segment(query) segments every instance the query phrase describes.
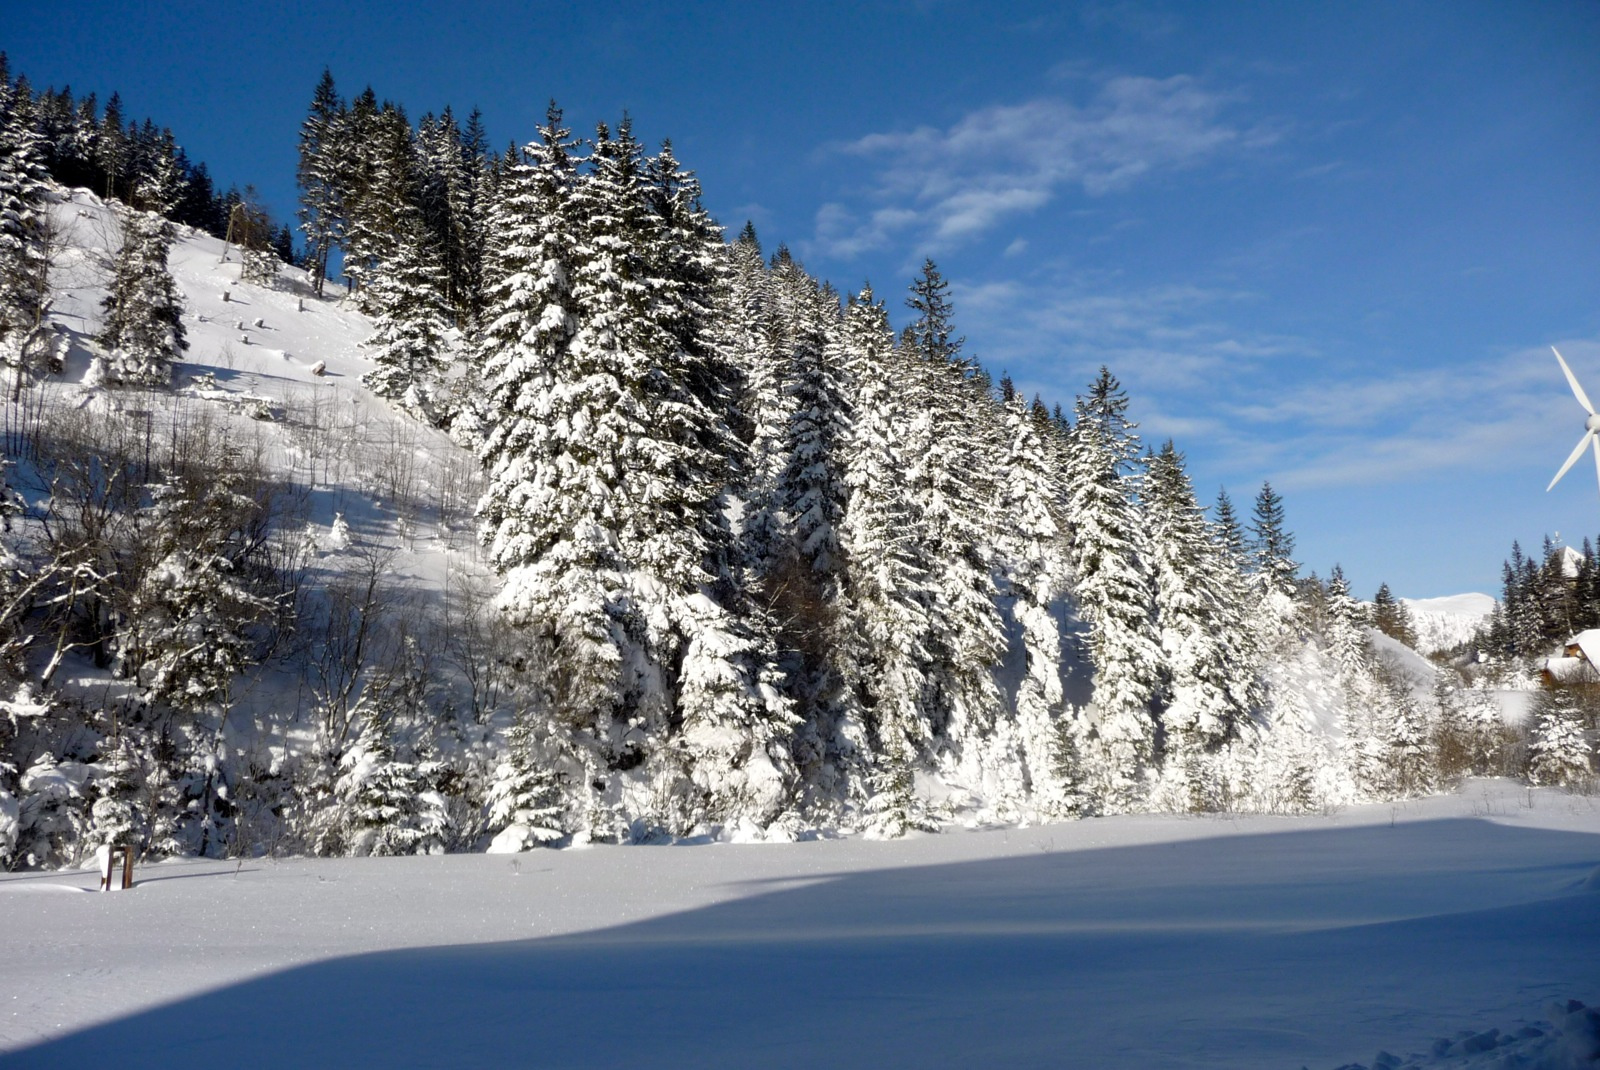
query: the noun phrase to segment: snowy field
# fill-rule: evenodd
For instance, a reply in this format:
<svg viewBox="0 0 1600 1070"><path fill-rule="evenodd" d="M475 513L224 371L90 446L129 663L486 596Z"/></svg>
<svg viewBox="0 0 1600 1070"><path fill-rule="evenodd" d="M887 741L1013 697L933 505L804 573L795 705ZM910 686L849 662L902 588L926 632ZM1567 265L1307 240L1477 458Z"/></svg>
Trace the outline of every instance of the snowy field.
<svg viewBox="0 0 1600 1070"><path fill-rule="evenodd" d="M733 1067L1190 1067L1491 1066L1552 1068L1600 1065L1595 1014L1551 1014L1572 999L1600 1004L1600 799L1476 780L1455 795L1305 818L1124 817L876 842L825 840L790 844L591 848L521 854L326 860L178 861L140 869L130 893L94 894L95 873L0 874L0 1066L342 1066Z"/></svg>

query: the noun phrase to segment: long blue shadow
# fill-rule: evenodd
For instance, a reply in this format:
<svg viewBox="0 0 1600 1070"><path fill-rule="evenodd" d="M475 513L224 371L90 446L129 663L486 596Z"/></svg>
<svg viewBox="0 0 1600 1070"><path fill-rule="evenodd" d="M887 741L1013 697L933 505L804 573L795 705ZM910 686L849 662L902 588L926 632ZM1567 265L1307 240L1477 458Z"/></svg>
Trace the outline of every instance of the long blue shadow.
<svg viewBox="0 0 1600 1070"><path fill-rule="evenodd" d="M1600 895L1583 888L1600 859L1600 837L1440 820L1382 828L1296 831L843 875L679 914L574 936L368 954L315 963L195 996L0 1057L5 1068L113 1066L156 1069L220 1062L231 1068L365 1067L740 1068L1333 1066L1422 1032L1505 1023L1450 1020L1461 1007L1501 1007L1567 996L1592 1000L1600 986Z"/></svg>

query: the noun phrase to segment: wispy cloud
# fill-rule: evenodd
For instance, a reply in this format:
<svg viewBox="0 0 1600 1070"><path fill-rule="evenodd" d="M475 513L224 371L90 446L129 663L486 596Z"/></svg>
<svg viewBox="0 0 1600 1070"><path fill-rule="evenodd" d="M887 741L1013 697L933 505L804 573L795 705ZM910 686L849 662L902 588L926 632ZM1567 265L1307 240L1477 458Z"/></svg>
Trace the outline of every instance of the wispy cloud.
<svg viewBox="0 0 1600 1070"><path fill-rule="evenodd" d="M1168 37L1180 30L1181 24L1175 15L1146 4L1133 3L1128 0L1095 0L1083 6L1080 17L1084 25L1091 29L1109 28L1149 39Z"/></svg>
<svg viewBox="0 0 1600 1070"><path fill-rule="evenodd" d="M860 160L869 175L859 195L832 200L818 211L816 241L825 254L843 259L907 240L926 251L965 241L1051 202L1065 188L1076 187L1093 198L1121 189L1154 172L1195 166L1222 154L1246 151L1274 143L1282 133L1269 125L1247 125L1231 114L1244 97L1236 92L1209 88L1191 76L1160 78L1121 76L1097 79L1087 101L1051 96L973 111L948 128L925 126L906 131L871 134L830 148L832 152Z"/></svg>
<svg viewBox="0 0 1600 1070"><path fill-rule="evenodd" d="M1488 355L1418 354L1416 363L1335 358L1305 339L1252 327L1263 300L1251 292L1187 285L1124 289L1115 277L1057 276L957 288L954 294L970 336L983 339L986 352L975 354L997 371L1007 369L1021 389L1066 404L1104 363L1128 386L1147 442L1168 438L1202 451L1211 474L1231 480L1269 478L1280 490L1393 484L1432 474L1555 468L1582 430L1578 406L1566 393L1549 348L1532 347ZM1600 339L1556 341L1566 356L1600 367Z"/></svg>

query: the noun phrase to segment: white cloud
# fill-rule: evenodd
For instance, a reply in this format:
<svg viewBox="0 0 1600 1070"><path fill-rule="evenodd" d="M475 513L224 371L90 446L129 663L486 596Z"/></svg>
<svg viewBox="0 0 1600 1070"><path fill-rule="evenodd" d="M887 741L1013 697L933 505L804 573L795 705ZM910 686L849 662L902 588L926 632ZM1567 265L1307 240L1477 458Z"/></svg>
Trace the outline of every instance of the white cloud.
<svg viewBox="0 0 1600 1070"><path fill-rule="evenodd" d="M1213 475L1252 482L1268 477L1279 489L1386 485L1439 475L1526 469L1547 480L1581 433L1581 411L1567 392L1554 359L1542 345L1491 355L1417 354L1403 363L1383 359L1335 360L1305 340L1247 326L1260 300L1249 292L1185 285L1119 290L1116 277L1058 276L955 288L953 294L977 356L996 372L1007 369L1022 390L1068 405L1103 363L1127 386L1147 443L1174 437L1180 449L1201 450ZM1556 343L1568 357L1600 369L1600 340L1581 339Z"/></svg>
<svg viewBox="0 0 1600 1070"><path fill-rule="evenodd" d="M910 241L925 249L947 246L984 233L1012 218L1038 210L1070 186L1090 196L1107 195L1157 171L1195 166L1223 153L1244 151L1271 143L1281 135L1268 127L1249 128L1226 117L1240 95L1207 88L1192 76L1161 78L1122 76L1100 79L1087 102L1054 96L976 110L946 129L925 126L902 132L875 133L831 148L833 152L859 159L870 174L853 207L839 201L825 206L817 215L817 242L828 255L846 258L893 241Z"/></svg>

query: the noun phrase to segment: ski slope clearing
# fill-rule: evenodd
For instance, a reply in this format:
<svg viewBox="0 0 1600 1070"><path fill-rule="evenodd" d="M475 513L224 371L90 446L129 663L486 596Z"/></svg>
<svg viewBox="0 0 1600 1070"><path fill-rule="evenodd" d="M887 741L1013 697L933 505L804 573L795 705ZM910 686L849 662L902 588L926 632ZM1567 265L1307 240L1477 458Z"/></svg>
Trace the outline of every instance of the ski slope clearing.
<svg viewBox="0 0 1600 1070"><path fill-rule="evenodd" d="M1093 1067L1582 1066L1594 1038L1592 1008L1600 998L1600 799L1480 779L1454 795L1311 818L1127 817L876 842L840 838L790 844L568 849L519 855L168 863L140 869L131 893L21 894L31 889L93 888L93 873L0 874L0 1065L168 1067L225 1058L230 1066L851 1067Z"/></svg>

